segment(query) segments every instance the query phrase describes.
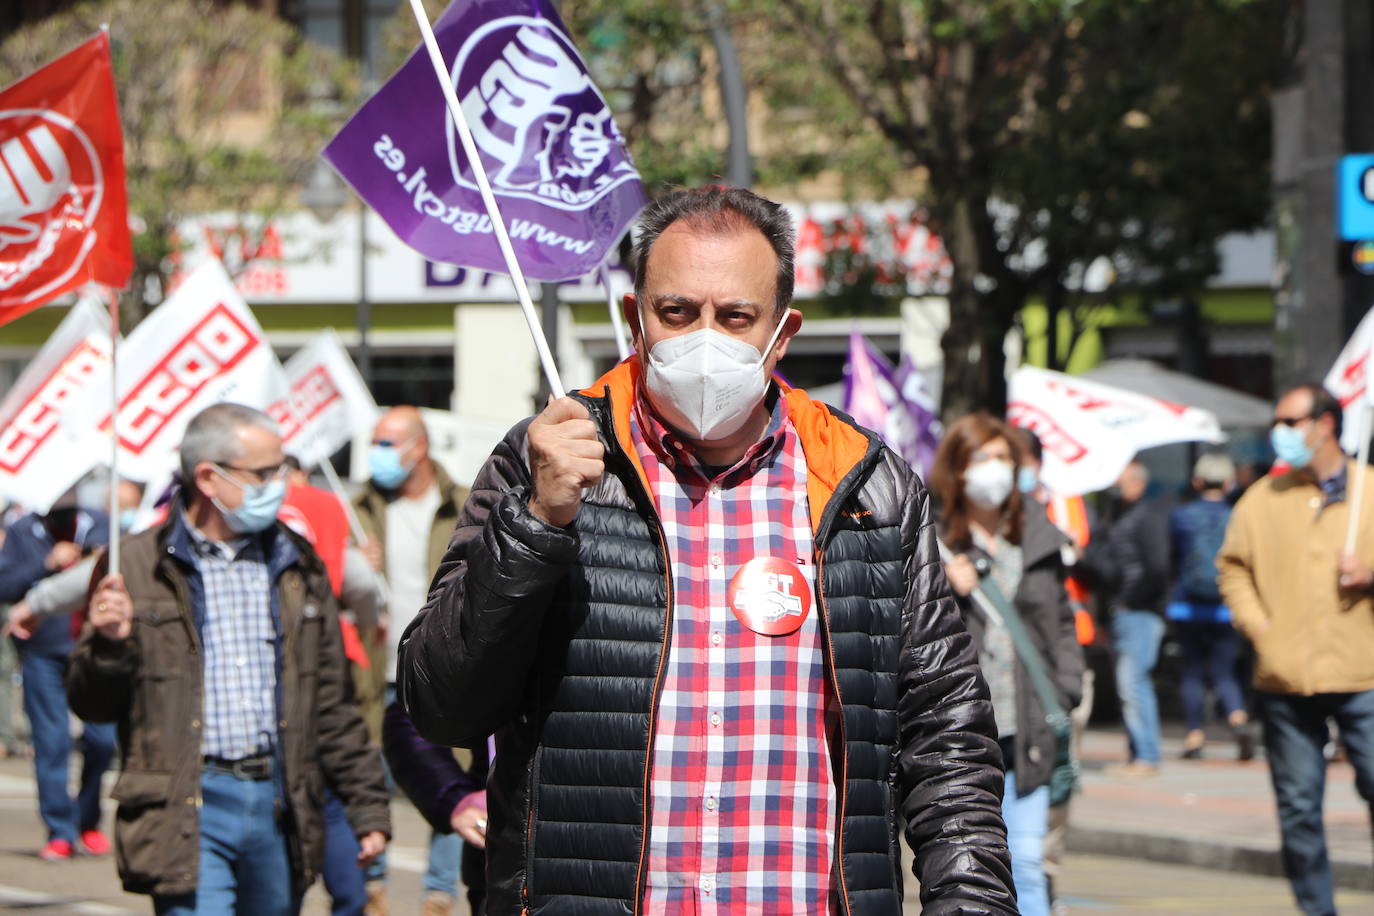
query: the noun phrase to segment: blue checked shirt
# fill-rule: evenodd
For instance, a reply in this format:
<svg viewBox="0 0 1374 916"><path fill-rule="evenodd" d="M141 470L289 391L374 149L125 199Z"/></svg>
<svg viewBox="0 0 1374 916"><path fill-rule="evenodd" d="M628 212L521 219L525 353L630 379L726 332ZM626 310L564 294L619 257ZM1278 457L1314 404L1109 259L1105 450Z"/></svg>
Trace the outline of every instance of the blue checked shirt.
<svg viewBox="0 0 1374 916"><path fill-rule="evenodd" d="M275 733L276 635L271 606L271 586L268 567L259 538L245 538L226 543L213 542L187 523L204 592L204 621L201 635L204 655L204 724L202 754L232 761L271 751Z"/></svg>

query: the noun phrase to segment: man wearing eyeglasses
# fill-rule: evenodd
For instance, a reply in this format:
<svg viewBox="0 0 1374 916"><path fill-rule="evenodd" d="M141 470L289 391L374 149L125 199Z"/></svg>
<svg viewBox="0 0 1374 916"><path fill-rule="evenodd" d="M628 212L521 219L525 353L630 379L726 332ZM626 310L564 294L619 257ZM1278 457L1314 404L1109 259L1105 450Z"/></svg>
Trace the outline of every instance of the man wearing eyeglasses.
<svg viewBox="0 0 1374 916"><path fill-rule="evenodd" d="M1350 460L1341 450L1342 407L1322 386L1307 384L1286 391L1275 407L1270 441L1279 460L1289 468L1254 483L1236 505L1217 562L1222 597L1238 630L1253 643L1256 655L1254 682L1281 828L1284 867L1300 908L1306 914L1334 914L1333 880L1321 821L1328 719L1335 719L1356 773L1355 785L1366 802L1374 806L1374 605L1370 564L1374 556L1374 474ZM1356 474L1366 475L1355 551L1344 552Z"/></svg>
<svg viewBox="0 0 1374 916"><path fill-rule="evenodd" d="M326 784L344 801L365 861L381 852L391 829L380 758L356 709L337 620L337 608L323 563L305 541L275 520L284 494L286 465L276 424L262 412L237 404L216 404L191 419L180 448L182 491L162 524L122 541L122 571L106 575L102 557L83 630L66 677L71 708L85 720L118 723L123 766L112 796L120 803L115 841L125 890L153 895L157 914L225 913L292 914L322 865L324 792Z"/></svg>

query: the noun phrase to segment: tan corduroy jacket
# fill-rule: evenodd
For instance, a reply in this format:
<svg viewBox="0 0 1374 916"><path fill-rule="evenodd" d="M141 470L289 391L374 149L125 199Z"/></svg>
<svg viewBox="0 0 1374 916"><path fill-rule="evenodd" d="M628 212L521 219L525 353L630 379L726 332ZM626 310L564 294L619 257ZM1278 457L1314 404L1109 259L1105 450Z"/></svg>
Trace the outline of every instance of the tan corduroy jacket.
<svg viewBox="0 0 1374 916"><path fill-rule="evenodd" d="M1338 587L1338 562L1345 540L1356 471L1354 462L1348 462L1348 499L1325 506L1322 490L1309 476L1295 472L1262 479L1247 491L1235 508L1217 561L1220 589L1238 630L1253 643L1256 651L1255 688L1265 691L1301 695L1352 692L1374 689L1374 601L1369 592L1352 592ZM1374 565L1374 473L1367 469L1355 552L1367 564Z"/></svg>

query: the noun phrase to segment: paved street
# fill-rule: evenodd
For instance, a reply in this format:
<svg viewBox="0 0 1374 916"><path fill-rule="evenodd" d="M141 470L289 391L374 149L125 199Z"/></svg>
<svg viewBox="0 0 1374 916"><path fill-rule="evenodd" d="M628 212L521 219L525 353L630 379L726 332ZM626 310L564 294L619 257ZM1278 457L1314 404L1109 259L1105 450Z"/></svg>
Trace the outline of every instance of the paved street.
<svg viewBox="0 0 1374 916"><path fill-rule="evenodd" d="M1081 853L1070 856L1061 891L1071 914L1220 914L1294 914L1285 882L1280 879ZM37 816L29 762L9 760L0 762L0 912L102 916L151 912L146 899L120 892L111 860L83 858L68 863L48 864L38 861L34 854L44 838ZM418 913L420 878L424 868L427 831L413 807L400 801L393 806L398 838L391 851L393 912L400 916ZM1374 893L1344 890L1338 897L1342 914L1374 914ZM307 916L324 916L328 911L318 885L307 899ZM914 887L908 892L907 916L920 914Z"/></svg>

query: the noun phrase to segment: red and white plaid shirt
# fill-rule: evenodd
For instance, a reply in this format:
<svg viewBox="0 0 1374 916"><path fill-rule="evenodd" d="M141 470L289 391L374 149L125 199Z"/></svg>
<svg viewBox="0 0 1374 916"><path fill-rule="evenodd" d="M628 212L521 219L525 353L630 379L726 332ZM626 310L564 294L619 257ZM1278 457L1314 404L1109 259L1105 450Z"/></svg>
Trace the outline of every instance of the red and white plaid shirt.
<svg viewBox="0 0 1374 916"><path fill-rule="evenodd" d="M673 576L672 628L653 744L646 913L688 916L747 913L781 915L831 913L837 796L827 734L837 734L838 713L828 698L818 609L815 605L813 539L806 492L807 470L798 436L787 420L785 401L777 397L767 433L734 466L719 473L705 467L639 403L632 413L632 436L659 508ZM799 630L784 636L762 636L740 622L727 604L727 589L738 568L755 557L780 557L797 564L812 589L812 607Z"/></svg>

